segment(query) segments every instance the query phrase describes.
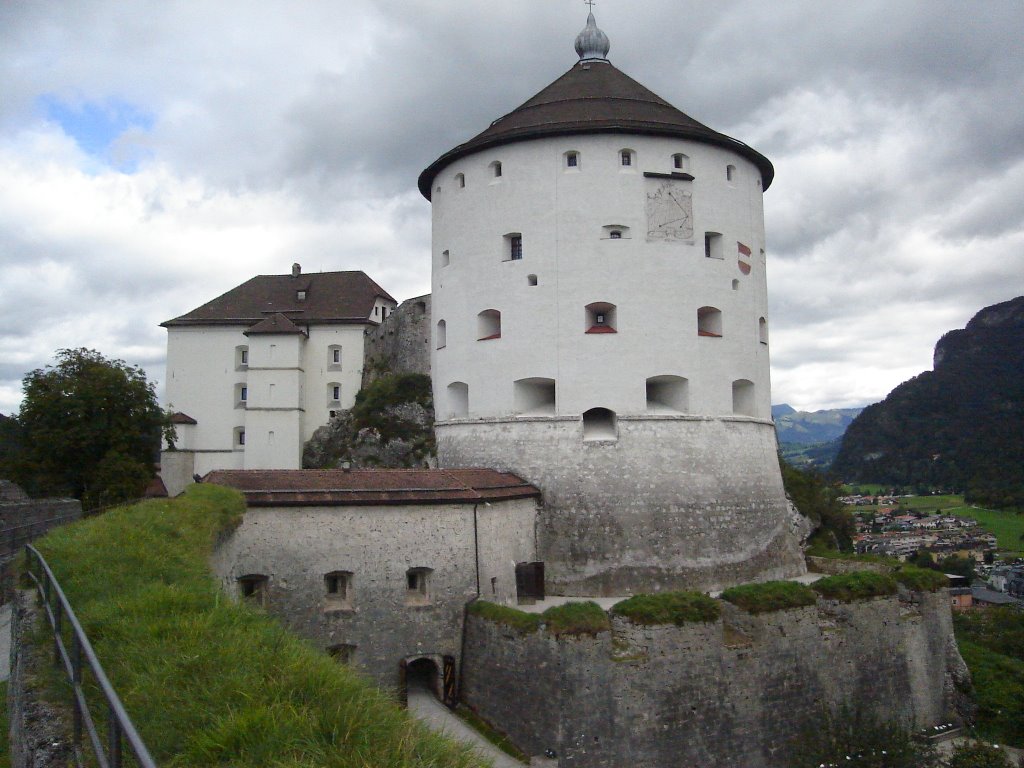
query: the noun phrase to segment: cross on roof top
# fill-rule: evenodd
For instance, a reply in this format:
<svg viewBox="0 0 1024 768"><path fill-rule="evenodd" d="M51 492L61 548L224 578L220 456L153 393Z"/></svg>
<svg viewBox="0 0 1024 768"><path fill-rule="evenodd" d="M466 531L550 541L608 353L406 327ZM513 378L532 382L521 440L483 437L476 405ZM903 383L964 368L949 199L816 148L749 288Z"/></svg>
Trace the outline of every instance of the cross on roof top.
<svg viewBox="0 0 1024 768"><path fill-rule="evenodd" d="M596 0L584 0L584 3L590 6L591 12Z"/></svg>

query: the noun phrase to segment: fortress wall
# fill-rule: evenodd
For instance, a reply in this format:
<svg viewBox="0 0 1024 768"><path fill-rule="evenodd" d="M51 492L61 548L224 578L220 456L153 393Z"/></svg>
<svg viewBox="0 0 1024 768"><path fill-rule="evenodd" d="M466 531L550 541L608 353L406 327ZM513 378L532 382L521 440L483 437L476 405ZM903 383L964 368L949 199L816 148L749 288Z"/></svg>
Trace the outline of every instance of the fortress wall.
<svg viewBox="0 0 1024 768"><path fill-rule="evenodd" d="M772 422L742 417L675 416L619 417L615 441L584 441L582 420L571 417L530 417L449 421L435 425L441 467L487 466L514 472L543 490L544 504L538 526L538 547L552 595L618 595L674 589L716 589L739 583L798 575L805 570L794 519L783 492Z"/></svg>
<svg viewBox="0 0 1024 768"><path fill-rule="evenodd" d="M403 301L378 327L368 329L364 341L364 353L362 385L366 386L377 377L377 369L374 364L385 366L388 371L394 373L417 373L430 374L431 296L428 294Z"/></svg>
<svg viewBox="0 0 1024 768"><path fill-rule="evenodd" d="M728 766L738 768L782 768L787 744L805 729L819 725L824 711L839 713L856 703L863 715L916 728L954 720L952 684L965 670L953 643L948 597L944 592L843 604L822 600L814 607L754 616L724 604L723 619L707 624L646 627L613 617L613 629L594 638L553 638L544 631L522 636L473 616L468 619L462 699L528 751L537 754L550 747L558 752L561 766L585 768L659 768L666 765Z"/></svg>
<svg viewBox="0 0 1024 768"><path fill-rule="evenodd" d="M419 654L460 658L464 604L477 596L478 561L482 590L494 602L512 601L515 594L514 562L536 559L533 547L534 498L478 504L249 508L240 526L216 549L211 563L227 595L239 596L238 577L254 574L267 576L266 609L323 650L338 645L356 646L348 662L384 688L395 688L399 683L399 661ZM341 606L327 595L324 575L336 571L351 572L347 605ZM405 575L409 568L430 568L427 600L410 599ZM493 593L490 578L496 579Z"/></svg>
<svg viewBox="0 0 1024 768"><path fill-rule="evenodd" d="M0 557L15 553L25 544L42 535L52 527L59 524L80 518L82 513L81 504L78 500L57 498L27 499L17 501L0 501Z"/></svg>

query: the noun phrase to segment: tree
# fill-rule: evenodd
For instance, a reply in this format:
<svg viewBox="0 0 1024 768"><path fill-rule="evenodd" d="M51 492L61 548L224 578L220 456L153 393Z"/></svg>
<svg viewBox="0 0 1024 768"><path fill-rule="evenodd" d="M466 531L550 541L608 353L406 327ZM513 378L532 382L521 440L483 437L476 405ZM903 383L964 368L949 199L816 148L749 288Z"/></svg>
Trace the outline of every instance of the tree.
<svg viewBox="0 0 1024 768"><path fill-rule="evenodd" d="M1013 764L1008 757L1005 751L985 744L974 743L972 744L961 744L955 747L952 755L946 764L946 768L1013 768Z"/></svg>
<svg viewBox="0 0 1024 768"><path fill-rule="evenodd" d="M158 403L153 385L147 381L143 371L120 360L108 360L95 351L82 348L58 350L55 364L30 372L23 380L24 399L17 419L22 430L23 449L16 479L34 495L65 493L81 499L86 509L139 497L152 474L161 431L169 425Z"/></svg>

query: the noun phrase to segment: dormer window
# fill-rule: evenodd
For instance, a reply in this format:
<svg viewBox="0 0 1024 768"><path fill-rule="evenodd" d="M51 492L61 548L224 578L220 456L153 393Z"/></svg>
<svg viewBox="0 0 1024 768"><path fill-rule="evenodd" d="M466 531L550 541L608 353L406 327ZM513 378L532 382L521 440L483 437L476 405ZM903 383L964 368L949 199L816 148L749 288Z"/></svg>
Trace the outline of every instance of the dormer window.
<svg viewBox="0 0 1024 768"><path fill-rule="evenodd" d="M297 301L302 302L306 300L306 296L307 294L306 290L298 290L296 294Z"/></svg>

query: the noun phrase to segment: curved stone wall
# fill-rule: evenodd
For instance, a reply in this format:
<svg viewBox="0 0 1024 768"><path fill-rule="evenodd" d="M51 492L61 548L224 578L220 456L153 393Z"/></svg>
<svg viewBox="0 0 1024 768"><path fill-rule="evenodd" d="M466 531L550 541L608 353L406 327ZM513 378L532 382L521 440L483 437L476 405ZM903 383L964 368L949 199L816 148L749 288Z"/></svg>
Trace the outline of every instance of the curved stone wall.
<svg viewBox="0 0 1024 768"><path fill-rule="evenodd" d="M436 424L439 463L446 467L487 466L514 472L543 490L544 503L538 522L538 547L551 593L574 595L618 595L683 588L709 590L744 582L797 575L806 571L779 473L774 432L770 421L739 417L666 416L618 417L613 439L585 440L580 417L533 417L447 421Z"/></svg>

